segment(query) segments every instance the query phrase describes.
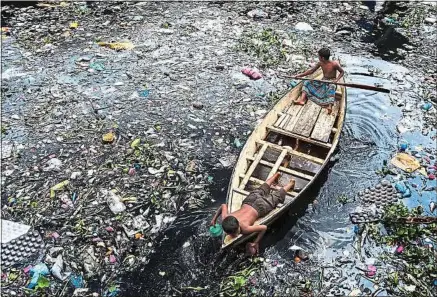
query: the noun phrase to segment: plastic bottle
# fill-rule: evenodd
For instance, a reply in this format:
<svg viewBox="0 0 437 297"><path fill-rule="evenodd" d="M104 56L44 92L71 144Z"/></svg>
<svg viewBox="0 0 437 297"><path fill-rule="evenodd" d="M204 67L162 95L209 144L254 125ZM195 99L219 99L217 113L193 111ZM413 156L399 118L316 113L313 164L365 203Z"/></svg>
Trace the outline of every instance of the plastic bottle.
<svg viewBox="0 0 437 297"><path fill-rule="evenodd" d="M101 192L105 197L106 202L107 202L109 207L114 214L117 214L125 211L126 210L126 206L124 204L121 200L121 197L120 197L113 192L105 189L102 189Z"/></svg>

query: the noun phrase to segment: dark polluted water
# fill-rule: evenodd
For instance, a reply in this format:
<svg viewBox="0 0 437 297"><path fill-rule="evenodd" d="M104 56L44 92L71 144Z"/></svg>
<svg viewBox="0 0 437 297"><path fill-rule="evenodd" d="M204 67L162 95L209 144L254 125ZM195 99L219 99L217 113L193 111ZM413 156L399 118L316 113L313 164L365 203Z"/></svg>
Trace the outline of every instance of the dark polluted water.
<svg viewBox="0 0 437 297"><path fill-rule="evenodd" d="M355 254L352 244L354 240L353 226L347 214L359 205L354 201L343 205L336 201L340 194L352 198L361 190L377 183L382 178L374 172L382 167L383 161L391 158L401 138L395 127L403 116L400 108L391 104L391 95L369 91L349 88L348 92L346 120L337 152L338 161L329 165L304 198L299 201L288 214L276 221L264 238L261 245L262 257L281 264L266 272L265 278L257 288L261 287L264 293L273 293L281 284L281 280L288 274L293 262L293 251L289 249L292 245L296 245L309 252L312 264L303 264L299 269L304 270L312 268L304 265L326 266L335 263L339 256ZM215 182L211 189L211 194L216 202L203 209L180 216L169 229L163 233L148 262L139 269L123 276L121 282L122 296L194 295L213 296L218 294L221 280L236 270L240 263L246 261L242 252L237 250L222 253L219 249L220 244L209 237L207 230L208 224L217 206L225 202L228 183L233 170L221 170L211 172ZM379 59L361 58L341 53L339 57L347 73L346 80L370 85L379 84L386 88L397 89L396 78L407 76L408 72L406 68ZM371 283L359 279L359 271L351 265L341 267L341 272L346 278L345 282L352 288L362 285L370 287ZM425 147L434 147L430 136L422 136L419 129L401 135L411 143ZM427 206L434 193L423 194L420 198L415 191L412 197L406 201L409 206L415 206L420 202ZM415 90L411 87L411 91L399 92L403 96L409 97ZM204 288L200 292L186 287ZM374 76L361 74L375 72Z"/></svg>

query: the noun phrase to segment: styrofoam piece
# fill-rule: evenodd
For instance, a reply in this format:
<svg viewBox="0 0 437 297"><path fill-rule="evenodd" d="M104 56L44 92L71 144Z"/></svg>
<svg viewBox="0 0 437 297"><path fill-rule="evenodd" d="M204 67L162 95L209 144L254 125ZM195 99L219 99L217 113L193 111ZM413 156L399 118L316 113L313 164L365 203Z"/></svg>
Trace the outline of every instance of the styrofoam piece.
<svg viewBox="0 0 437 297"><path fill-rule="evenodd" d="M25 234L29 231L30 227L30 226L2 219L1 222L1 243L7 243Z"/></svg>

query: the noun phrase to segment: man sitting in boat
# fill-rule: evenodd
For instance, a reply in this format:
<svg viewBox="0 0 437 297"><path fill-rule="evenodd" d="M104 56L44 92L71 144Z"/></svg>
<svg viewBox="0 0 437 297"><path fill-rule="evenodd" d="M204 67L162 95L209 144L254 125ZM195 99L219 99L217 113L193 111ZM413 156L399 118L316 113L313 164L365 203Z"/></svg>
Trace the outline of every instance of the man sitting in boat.
<svg viewBox="0 0 437 297"><path fill-rule="evenodd" d="M294 103L296 104L305 105L307 98L321 106L327 108L328 114L332 113L332 108L335 98L336 85L332 84L315 81L304 81L301 97ZM295 76L297 78L306 76L312 74L321 67L323 71L323 80L333 81L335 83L339 81L344 75L344 71L338 61L330 61L330 50L326 48L323 48L318 51L319 61L314 67L302 73ZM338 69L339 75L335 76Z"/></svg>
<svg viewBox="0 0 437 297"><path fill-rule="evenodd" d="M266 215L271 211L275 209L278 204L284 202L287 190L288 191L293 188L296 182L292 179L285 187L271 186L279 177L281 173L276 173L258 188L254 190L243 200L241 208L238 210L229 214L227 204L222 204L217 211L211 222L211 226L215 226L217 218L221 215L222 219L222 227L226 234L232 237L237 237L240 233L245 234L250 234L256 232L260 232L253 243L248 243L248 249L252 255L259 253L259 243L264 234L267 229L267 225L253 225L257 219ZM271 188L275 188L277 191L270 193Z"/></svg>

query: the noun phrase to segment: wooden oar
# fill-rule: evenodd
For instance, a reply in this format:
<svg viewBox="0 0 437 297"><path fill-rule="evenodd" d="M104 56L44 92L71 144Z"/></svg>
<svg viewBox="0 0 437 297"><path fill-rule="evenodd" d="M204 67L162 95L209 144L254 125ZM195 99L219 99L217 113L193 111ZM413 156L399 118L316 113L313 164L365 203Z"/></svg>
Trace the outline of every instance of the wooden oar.
<svg viewBox="0 0 437 297"><path fill-rule="evenodd" d="M296 79L301 80L315 81L320 82L327 83L349 87L363 89L376 91L386 93L390 93L390 90L384 88L367 85L352 83L344 83L336 82L321 80L306 78L295 77L295 76L282 75L283 77Z"/></svg>

